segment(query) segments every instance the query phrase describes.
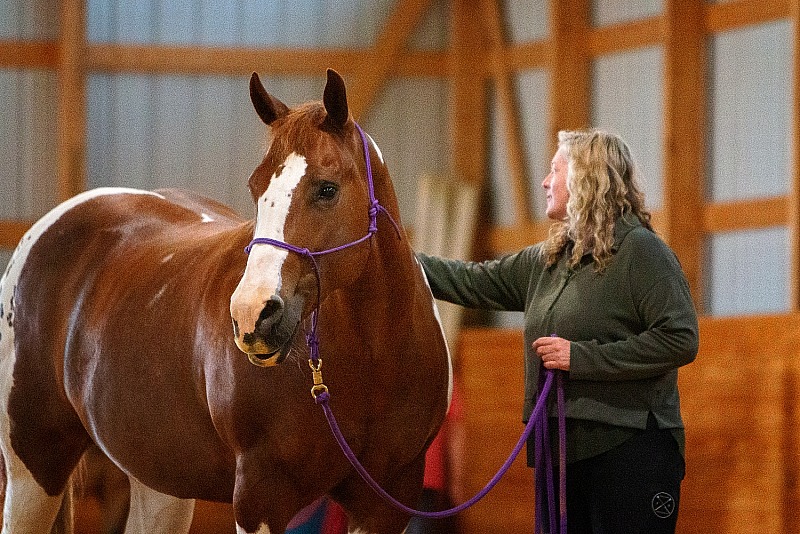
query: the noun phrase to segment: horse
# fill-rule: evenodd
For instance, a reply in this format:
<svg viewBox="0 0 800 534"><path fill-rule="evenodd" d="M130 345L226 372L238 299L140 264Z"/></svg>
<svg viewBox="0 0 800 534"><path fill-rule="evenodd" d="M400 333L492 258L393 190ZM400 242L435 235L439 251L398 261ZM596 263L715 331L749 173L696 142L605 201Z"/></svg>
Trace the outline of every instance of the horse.
<svg viewBox="0 0 800 534"><path fill-rule="evenodd" d="M403 229L389 171L376 142L362 131L350 114L344 80L329 69L322 99L291 108L266 91L256 73L250 79L250 97L256 112L271 132L265 156L247 181L257 216L247 220L224 205L188 191L103 188L83 192L54 208L24 234L0 282L0 447L6 466L7 490L4 505L4 533L48 532L66 501L72 472L89 446L97 446L129 477L131 498L126 533L187 533L196 499L232 503L237 533L282 533L296 512L326 494L347 510L350 533L401 533L411 518L378 498L346 460L309 389L324 358L325 384L342 433L373 478L401 501L414 506L421 493L425 453L443 420L451 393L452 367L432 294ZM304 339L315 328L320 362L315 370L305 363L312 349ZM311 257L270 243L311 251L335 250L323 256Z"/></svg>

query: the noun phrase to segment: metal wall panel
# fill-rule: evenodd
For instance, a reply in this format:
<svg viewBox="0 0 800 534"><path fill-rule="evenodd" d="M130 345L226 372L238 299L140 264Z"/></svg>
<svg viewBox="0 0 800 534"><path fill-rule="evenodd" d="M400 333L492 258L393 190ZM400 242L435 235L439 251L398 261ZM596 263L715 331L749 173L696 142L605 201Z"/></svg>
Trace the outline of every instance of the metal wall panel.
<svg viewBox="0 0 800 534"><path fill-rule="evenodd" d="M618 134L628 143L639 166L641 172L640 176L646 197L647 206L651 209L658 209L662 206L663 193L663 52L660 46L643 48L628 52L607 55L596 59L592 67L592 126L609 130Z"/></svg>
<svg viewBox="0 0 800 534"><path fill-rule="evenodd" d="M516 213L511 181L513 178L508 170L509 157L505 135L506 125L506 119L500 106L495 88L491 85L489 92L488 134L489 138L487 151L490 193L490 208L489 219L494 225L505 226L511 226L522 214Z"/></svg>
<svg viewBox="0 0 800 534"><path fill-rule="evenodd" d="M364 47L373 45L387 17L394 7L396 0L353 0L345 2L332 2L325 0L284 0L265 2L261 0L112 0L87 0L88 39L94 42L125 42L171 44L235 45L261 47Z"/></svg>
<svg viewBox="0 0 800 534"><path fill-rule="evenodd" d="M38 218L54 205L57 197L56 176L56 120L57 80L53 71L4 69L0 73L0 124L4 133L0 136L0 212L0 218L30 220Z"/></svg>
<svg viewBox="0 0 800 534"><path fill-rule="evenodd" d="M708 192L711 201L720 202L788 194L790 178L790 148L791 70L791 25L787 20L726 32L712 37L709 48L709 74L710 86ZM713 315L726 315L779 312L789 310L789 281L788 230L782 227L769 229L718 234L710 237L707 258L707 274L705 282L706 311Z"/></svg>
<svg viewBox="0 0 800 534"><path fill-rule="evenodd" d="M724 201L787 194L789 181L789 157L792 64L791 53L792 30L789 21L778 21L770 23L727 32L715 36L710 40L709 77L710 106L709 111L709 194L712 201Z"/></svg>
<svg viewBox="0 0 800 534"><path fill-rule="evenodd" d="M46 40L55 39L58 34L59 8L60 3L55 0L3 0L0 4L0 39L9 40Z"/></svg>
<svg viewBox="0 0 800 534"><path fill-rule="evenodd" d="M505 22L507 30L507 38L513 43L536 41L546 39L550 32L549 23L550 13L548 0L500 0L505 16Z"/></svg>
<svg viewBox="0 0 800 534"><path fill-rule="evenodd" d="M266 144L267 129L256 115L249 100L247 77L113 75L92 75L89 80L88 186L125 186L149 189L164 187L180 187L203 193L229 205L248 216L252 210L246 181L262 157ZM288 79L263 76L262 81L269 90L290 105L320 97L325 79L311 78Z"/></svg>
<svg viewBox="0 0 800 534"><path fill-rule="evenodd" d="M548 135L549 130L550 88L551 78L546 68L519 72L516 77L516 85L520 128L523 141L523 151L525 155L528 172L531 207L532 212L536 218L541 220L546 219L546 198L541 184L550 170L550 162L553 156L552 150L556 145L556 139L550 139Z"/></svg>
<svg viewBox="0 0 800 534"><path fill-rule="evenodd" d="M717 316L743 315L785 312L789 309L789 265L788 233L785 227L722 233L711 236L708 243L708 263L706 269L707 287L704 291L706 313Z"/></svg>
<svg viewBox="0 0 800 534"><path fill-rule="evenodd" d="M663 10L663 0L594 0L592 3L592 21L595 26L603 26L647 18L660 15Z"/></svg>
<svg viewBox="0 0 800 534"><path fill-rule="evenodd" d="M449 176L452 168L450 157L451 138L448 106L449 88L447 80L442 78L398 78L390 81L364 119L362 125L380 147L390 171L398 198L404 224L412 226L416 205L417 183L420 176L426 174Z"/></svg>

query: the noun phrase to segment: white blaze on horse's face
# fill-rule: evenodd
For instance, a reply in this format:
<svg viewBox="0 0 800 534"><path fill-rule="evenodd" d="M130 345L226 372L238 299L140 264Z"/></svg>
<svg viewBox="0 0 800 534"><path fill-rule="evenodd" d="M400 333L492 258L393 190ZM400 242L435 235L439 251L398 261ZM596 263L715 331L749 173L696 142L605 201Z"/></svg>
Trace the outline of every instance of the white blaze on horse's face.
<svg viewBox="0 0 800 534"><path fill-rule="evenodd" d="M250 347L243 340L245 334L254 332L260 315L270 297L277 294L281 285L281 268L289 253L284 249L267 245L258 245L251 248L244 274L231 298L231 315L238 328L236 332L236 343L243 352L256 353L263 351L263 347ZM268 238L284 242L284 230L294 190L305 174L307 163L305 157L292 152L272 177L267 189L258 200L256 225L254 233L254 238Z"/></svg>

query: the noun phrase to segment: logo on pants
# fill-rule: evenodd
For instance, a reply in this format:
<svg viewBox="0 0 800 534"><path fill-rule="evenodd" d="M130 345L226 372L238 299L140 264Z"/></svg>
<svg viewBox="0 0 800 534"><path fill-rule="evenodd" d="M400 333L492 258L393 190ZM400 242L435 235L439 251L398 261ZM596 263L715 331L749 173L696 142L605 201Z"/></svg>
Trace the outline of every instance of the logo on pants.
<svg viewBox="0 0 800 534"><path fill-rule="evenodd" d="M655 494L651 502L651 506L654 513L658 518L665 519L670 517L674 513L676 506L675 499L668 493L664 492L660 492Z"/></svg>

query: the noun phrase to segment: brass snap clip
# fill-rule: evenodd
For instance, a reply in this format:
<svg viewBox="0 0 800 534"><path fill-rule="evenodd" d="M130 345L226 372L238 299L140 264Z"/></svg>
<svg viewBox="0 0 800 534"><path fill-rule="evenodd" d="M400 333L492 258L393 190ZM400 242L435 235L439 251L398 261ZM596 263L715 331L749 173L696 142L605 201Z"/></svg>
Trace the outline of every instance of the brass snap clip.
<svg viewBox="0 0 800 534"><path fill-rule="evenodd" d="M309 365L312 371L313 382L314 384L311 390L312 397L316 400L319 395L323 393L328 393L328 389L326 385L323 384L322 371L321 373L322 361L320 357L316 363L311 359L309 359Z"/></svg>

